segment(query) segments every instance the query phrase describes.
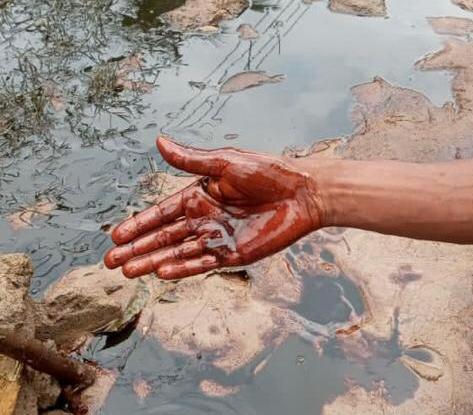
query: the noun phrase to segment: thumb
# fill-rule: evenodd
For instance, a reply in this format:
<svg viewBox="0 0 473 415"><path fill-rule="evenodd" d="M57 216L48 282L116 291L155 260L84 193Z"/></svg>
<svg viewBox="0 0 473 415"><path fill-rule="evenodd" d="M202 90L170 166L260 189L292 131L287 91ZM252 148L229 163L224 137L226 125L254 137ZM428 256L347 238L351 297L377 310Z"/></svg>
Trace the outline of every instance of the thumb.
<svg viewBox="0 0 473 415"><path fill-rule="evenodd" d="M232 151L229 149L205 150L181 145L166 137L161 136L156 139L157 146L163 158L171 165L179 169L195 174L205 176L220 176L224 168L228 165Z"/></svg>

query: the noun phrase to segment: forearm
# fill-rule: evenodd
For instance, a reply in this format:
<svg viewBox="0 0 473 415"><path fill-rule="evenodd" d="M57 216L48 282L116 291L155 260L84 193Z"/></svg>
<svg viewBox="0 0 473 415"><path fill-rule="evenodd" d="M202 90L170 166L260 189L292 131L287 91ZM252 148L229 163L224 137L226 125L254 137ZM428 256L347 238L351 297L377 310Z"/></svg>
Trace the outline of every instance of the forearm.
<svg viewBox="0 0 473 415"><path fill-rule="evenodd" d="M314 160L308 159L304 161L306 169L316 183L323 206L324 216L324 225L350 227L413 238L461 243L473 243L473 160L461 160L449 162L426 164L407 163L390 161Z"/></svg>

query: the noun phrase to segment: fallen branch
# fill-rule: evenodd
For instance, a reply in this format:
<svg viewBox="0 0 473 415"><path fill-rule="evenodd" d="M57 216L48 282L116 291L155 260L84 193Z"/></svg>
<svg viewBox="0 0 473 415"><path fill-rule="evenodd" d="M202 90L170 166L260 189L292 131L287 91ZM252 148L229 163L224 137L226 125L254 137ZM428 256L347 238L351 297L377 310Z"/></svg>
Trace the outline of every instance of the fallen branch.
<svg viewBox="0 0 473 415"><path fill-rule="evenodd" d="M94 369L86 364L61 354L54 350L52 350L36 339L28 339L23 336L12 332L0 331L0 353L26 364L38 371L48 374L56 379L64 385L70 385L75 387L82 388L89 386L95 381L96 373Z"/></svg>

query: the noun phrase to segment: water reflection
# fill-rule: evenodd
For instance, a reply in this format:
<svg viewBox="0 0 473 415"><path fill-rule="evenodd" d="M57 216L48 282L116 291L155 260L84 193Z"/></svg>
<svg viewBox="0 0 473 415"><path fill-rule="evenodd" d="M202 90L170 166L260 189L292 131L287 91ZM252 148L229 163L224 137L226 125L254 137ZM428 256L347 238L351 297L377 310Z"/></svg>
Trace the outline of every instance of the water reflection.
<svg viewBox="0 0 473 415"><path fill-rule="evenodd" d="M175 9L181 6L185 3L185 0L137 0L134 16L125 15L123 18L123 26L129 26L138 25L141 29L146 31L153 27L158 27L163 25L163 22L160 16L165 13Z"/></svg>
<svg viewBox="0 0 473 415"><path fill-rule="evenodd" d="M108 245L108 237L100 231L101 223L114 222L134 204L140 205L134 198L132 185L138 176L154 166L135 135L138 129L135 123L146 111L153 112L142 98L155 85L159 72L179 57L178 48L181 34L156 32L147 35L147 42L143 41L143 32L121 28L123 5L111 0L49 3L17 0L6 5L0 14L0 48L5 58L0 66L0 162L2 167L0 179L0 212L5 219L13 213L28 209L40 200L47 199L56 206L49 216L35 218L31 226L15 232L7 224L0 243L0 249L26 251L32 255L36 271L33 291L37 293L71 266L97 262Z"/></svg>

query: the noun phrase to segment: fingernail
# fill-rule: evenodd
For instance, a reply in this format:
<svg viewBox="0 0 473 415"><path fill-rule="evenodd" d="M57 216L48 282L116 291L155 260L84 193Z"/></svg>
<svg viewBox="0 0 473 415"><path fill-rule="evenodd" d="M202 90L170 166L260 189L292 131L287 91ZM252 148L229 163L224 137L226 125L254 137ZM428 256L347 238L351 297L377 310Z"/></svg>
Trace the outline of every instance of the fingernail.
<svg viewBox="0 0 473 415"><path fill-rule="evenodd" d="M113 269L116 268L114 255L113 253L113 249L111 249L105 254L104 258L104 262L105 266L109 269Z"/></svg>
<svg viewBox="0 0 473 415"><path fill-rule="evenodd" d="M119 244L125 243L134 238L134 234L132 230L134 226L132 222L128 219L118 226L112 231L112 236L111 236L114 243Z"/></svg>
<svg viewBox="0 0 473 415"><path fill-rule="evenodd" d="M134 264L130 264L128 263L122 267L122 272L126 278L134 278L140 276L140 267Z"/></svg>
<svg viewBox="0 0 473 415"><path fill-rule="evenodd" d="M173 278L172 275L172 267L166 266L162 266L157 273L159 279L168 280Z"/></svg>
<svg viewBox="0 0 473 415"><path fill-rule="evenodd" d="M134 256L130 247L131 246L118 246L109 251L106 256L106 260L114 268L123 264Z"/></svg>

